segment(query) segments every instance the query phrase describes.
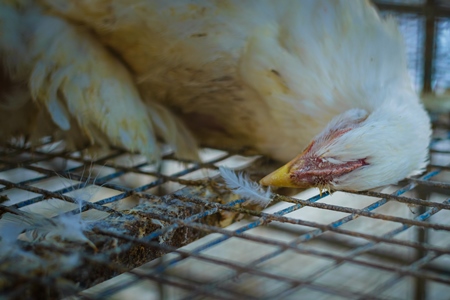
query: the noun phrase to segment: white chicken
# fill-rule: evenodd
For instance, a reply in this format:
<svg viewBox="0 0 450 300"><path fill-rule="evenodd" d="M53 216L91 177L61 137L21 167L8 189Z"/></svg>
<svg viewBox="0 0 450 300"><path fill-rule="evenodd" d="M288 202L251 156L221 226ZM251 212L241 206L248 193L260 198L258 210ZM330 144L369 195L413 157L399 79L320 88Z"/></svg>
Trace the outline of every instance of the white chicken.
<svg viewBox="0 0 450 300"><path fill-rule="evenodd" d="M18 135L26 135L31 141L51 133L74 147L116 145L139 151L150 158L159 158L156 136L171 144L180 157L195 157L197 145L229 149L249 148L286 163L304 149L303 153L279 170L260 181L265 185L296 187L317 186L340 190L364 190L393 183L422 171L427 164L427 149L431 133L429 119L414 91L407 71L402 39L394 21L381 19L373 7L366 1L327 1L323 0L283 1L198 0L194 1L48 0L0 0L0 50L3 73L0 78L1 139L5 140Z"/></svg>

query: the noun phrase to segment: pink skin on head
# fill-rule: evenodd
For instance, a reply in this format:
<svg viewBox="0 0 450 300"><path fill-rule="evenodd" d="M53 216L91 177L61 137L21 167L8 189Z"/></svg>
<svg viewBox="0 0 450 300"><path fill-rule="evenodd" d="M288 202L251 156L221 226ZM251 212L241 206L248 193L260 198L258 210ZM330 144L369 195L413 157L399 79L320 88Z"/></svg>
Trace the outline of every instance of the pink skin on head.
<svg viewBox="0 0 450 300"><path fill-rule="evenodd" d="M292 164L290 178L294 185L302 186L306 185L311 186L327 186L336 179L362 166L368 165L363 158L361 159L340 164L331 163L322 158L310 156L312 157L304 157L298 167L296 164Z"/></svg>
<svg viewBox="0 0 450 300"><path fill-rule="evenodd" d="M303 185L307 184L311 186L327 186L337 178L367 164L364 159L359 159L339 164L332 163L326 160L327 159L313 154L312 151L315 141L313 141L306 149L303 153L302 158L295 163L291 165L291 171L290 178L294 184ZM327 138L327 141L331 141L341 136L352 129L349 128L339 130L331 131Z"/></svg>
<svg viewBox="0 0 450 300"><path fill-rule="evenodd" d="M331 183L336 181L340 177L368 164L365 158L339 163L330 162L327 158L316 155L315 150L319 145L313 140L301 154L282 167L263 178L260 182L263 185L267 185L279 187L296 187L300 188L313 187L325 188L330 189ZM350 128L331 131L321 143L329 143L352 129Z"/></svg>

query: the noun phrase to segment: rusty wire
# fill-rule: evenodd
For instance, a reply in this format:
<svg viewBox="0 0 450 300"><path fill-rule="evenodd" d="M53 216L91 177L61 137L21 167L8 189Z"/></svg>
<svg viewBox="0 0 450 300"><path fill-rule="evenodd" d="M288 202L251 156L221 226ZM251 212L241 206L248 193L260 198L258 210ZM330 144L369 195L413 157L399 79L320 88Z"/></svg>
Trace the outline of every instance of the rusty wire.
<svg viewBox="0 0 450 300"><path fill-rule="evenodd" d="M201 198L176 194L175 198L182 202L204 207L203 211L183 219L148 212L152 219L164 221L170 224L142 238L136 238L99 228L92 229L95 233L125 241L121 246L104 253L81 253L82 260L94 262L121 273L126 271L134 276L132 280L127 281L98 295L98 299L108 297L134 283L145 279L154 281L164 285L177 287L189 291L185 299L192 299L203 296L221 299L252 298L251 295L232 290L221 284L241 274L247 274L287 283L290 287L276 292L269 297L279 298L286 297L305 287L330 295L335 295L355 299L384 299L378 292L393 286L405 275L450 285L450 277L432 271L425 268L432 261L440 256L450 254L449 248L418 241L409 241L394 239L396 235L412 227L418 227L446 231L450 231L450 225L426 222L428 218L442 210L448 210L450 206L448 200L443 202L433 202L415 197L401 196L404 192L412 190L419 186L436 187L446 187L449 183L433 181L429 184L430 180L442 170L435 166L434 170L419 178L410 179L408 184L393 194L388 194L377 192L364 192L356 194L374 197L374 202L363 209L358 209L319 202L329 194L318 195L306 200L279 195L274 200L292 204L287 208L271 214L241 207L244 200L240 199L226 204L208 202ZM1 206L4 211L21 208L51 198L59 199L73 203L74 199L64 194L75 189L83 188L89 185L99 185L119 191L118 195L103 199L93 203L84 201L82 211L99 210L118 215L124 214L104 205L134 195L150 200L158 197L145 191L151 188L167 182L176 182L188 186L206 186L208 181L183 179L179 177L204 168L216 169L215 164L231 156L225 155L205 163L197 164L169 176L140 170L145 164L137 164L131 167L125 167L107 163L107 161L124 153L119 151L95 161L74 158L68 153L48 153L35 151L30 159L17 162L1 159L5 171L19 167L33 171L43 175L16 183L0 178L1 193L13 188L35 193L39 196L7 206ZM387 271L396 275L393 279L365 292L348 291L314 282L319 277L343 264L352 264ZM271 273L260 269L258 265L288 250L335 261L332 265L319 269L306 280ZM205 249L223 242L231 237L277 247L274 251L245 264L241 264L224 259L214 258L201 254ZM165 275L166 270L188 258L193 258L229 268L235 272L217 282L203 284L196 282L186 282ZM178 254L177 258L160 263L152 272L132 271L109 259L110 255L124 252L137 244L150 248ZM417 260L405 265L394 266L358 259L358 255L371 251L380 243L391 244L428 252L428 254ZM208 245L188 251L154 241L167 233L182 227L195 229L204 233L214 233L222 235ZM301 246L305 242L319 238L327 232L365 239L366 242L342 255ZM273 222L306 226L312 229L289 243L246 234L251 229L266 225ZM358 218L359 216L399 223L398 228L380 236L341 228L340 226ZM235 230L229 230L199 222L204 218L221 211L229 211L256 218L247 225ZM322 224L290 217L285 215L304 207L310 207L347 213L349 215L329 224ZM413 219L402 218L371 212L390 201L425 207L426 211ZM156 180L138 188L129 188L108 182L129 172L155 176ZM72 179L82 182L62 189L51 191L29 185L56 176ZM55 158L77 160L81 165L71 169L56 172L33 164ZM107 166L117 170L111 174L94 179L73 173L94 164ZM9 158L29 152L30 149L12 147L3 151ZM48 283L57 279L49 277L39 281ZM30 277L25 279L31 281L39 279ZM64 251L60 249L53 248L53 251ZM15 276L8 271L7 276ZM90 295L85 297L96 299Z"/></svg>
<svg viewBox="0 0 450 300"><path fill-rule="evenodd" d="M115 275L126 273L132 275L109 288L93 293L86 293L82 290L76 290L79 297L89 299L105 299L128 289L134 284L146 281L152 281L166 287L184 290L178 299L283 299L297 296L307 289L313 290L323 296L353 299L392 299L382 293L397 286L406 278L414 278L419 285L438 283L450 290L450 268L445 263L438 267L433 262L450 254L450 243L438 244L423 237L406 240L398 237L407 230L414 229L428 233L439 232L450 232L450 222L431 222L429 218L450 209L450 180L439 179L438 175L450 171L450 166L433 162L427 168L427 174L417 178L410 178L393 193L373 192L348 192L348 194L370 197L373 201L361 209L322 202L330 195L326 193L306 199L275 194L274 202L286 203L286 207L272 212L262 211L246 206L244 199L234 199L225 203L211 202L196 194L192 194L186 187L207 189L215 179L197 179L181 178L200 170L214 170L225 160L233 157L234 152L200 163L176 159L170 152L163 157L163 161L177 161L187 164L183 170L168 174L146 170L148 163L134 163L126 166L111 161L128 153L116 148L106 155L94 160L58 148L49 140L40 147L32 149L26 146L11 146L0 148L0 214L17 211L50 199L57 199L74 204L76 199L66 193L92 186L99 186L117 191L116 195L103 198L95 202L82 201L81 212L100 211L119 217L134 217L129 211L119 211L110 205L133 196L146 201L177 201L177 206L201 208L186 216L176 217L155 211L146 212L146 216L166 224L140 237L131 236L105 227L93 227L92 232L110 241L115 240L122 241L117 246L100 252L86 251L78 253L84 266L95 264L102 268L113 271ZM347 265L383 272L394 275L387 280L362 291L332 285L317 279ZM266 262L283 256L288 252L324 259L332 263L319 268L304 278L276 273L261 267ZM67 275L63 272L24 274L10 270L0 269L0 274L19 283L10 289L0 290L0 298L24 298L24 290L35 284L37 287L50 286ZM251 261L241 262L223 257L214 257L204 252L222 245L231 238L264 246L272 246L272 250L262 255L253 257ZM218 279L202 282L171 272L188 260L195 260L223 267L230 271ZM216 234L213 240L188 249L176 247L159 240L164 236L183 228L195 230L203 235ZM134 268L115 258L137 246L146 250L172 254L169 259L153 260L146 269ZM229 282L239 285L239 278L249 276L275 281L284 284L262 297L242 289L235 289ZM282 224L302 228L295 238L286 242L270 237L251 234L254 229L264 229L275 224ZM384 233L362 232L346 226L361 217L386 223L396 223L395 227ZM222 228L215 224L204 223L204 219L224 212L237 214L246 218L247 222L238 227ZM323 223L295 217L289 214L311 208L326 212L338 212L344 215L331 222ZM412 208L421 208L420 212L412 218L398 217L376 211L392 201ZM319 248L310 247L308 243L316 241L338 244L335 240L328 240L327 235L358 239L358 244L345 243L339 244L344 250L336 254L325 247ZM131 173L156 178L143 185L131 188L111 181ZM173 195L154 195L148 190L168 183L179 183L189 192L178 192ZM56 178L71 179L79 182L54 190L50 190L34 186L42 181ZM376 250L381 245L398 246L416 252L417 256L413 258L403 259L393 254ZM34 177L17 181L5 180L2 174L19 168L38 173ZM29 199L24 199L8 205L7 193L15 189L37 194ZM99 166L112 169L110 174L94 178L78 173L93 166ZM40 166L39 163L55 160L78 162L77 166L69 168L52 168ZM39 245L39 251L44 250L54 254L70 254L72 250L58 245ZM442 192L445 196L442 201L431 201L429 195ZM445 155L450 153L450 149L433 149L433 153ZM448 135L436 139L433 143L450 139ZM81 210L73 209L63 214L78 214ZM405 6L390 5L390 9L405 9ZM424 299L423 295L415 291L415 299ZM24 248L33 250L37 246L24 244ZM374 258L380 256L386 260L382 263ZM409 11L416 14L418 6ZM417 192L412 196L406 192ZM375 1L382 6L383 1Z"/></svg>

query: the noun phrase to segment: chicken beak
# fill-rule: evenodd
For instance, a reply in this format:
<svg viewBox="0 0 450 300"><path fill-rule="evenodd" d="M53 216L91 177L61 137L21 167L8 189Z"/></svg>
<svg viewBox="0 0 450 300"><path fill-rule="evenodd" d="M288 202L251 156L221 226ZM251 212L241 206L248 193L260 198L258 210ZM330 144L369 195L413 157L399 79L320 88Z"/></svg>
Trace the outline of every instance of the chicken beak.
<svg viewBox="0 0 450 300"><path fill-rule="evenodd" d="M322 157L313 156L308 153L308 149L288 163L260 180L260 184L264 186L295 188L303 188L316 187L329 189L333 182L337 179L361 167L369 165L366 161L366 158L346 162L342 162L338 164L328 161Z"/></svg>
<svg viewBox="0 0 450 300"><path fill-rule="evenodd" d="M295 162L295 165L301 165L302 161L303 153L292 160L288 163L271 173L260 180L260 184L264 186L283 187L300 188L304 188L309 186L306 185L300 185L293 182L291 177L292 173L292 166Z"/></svg>

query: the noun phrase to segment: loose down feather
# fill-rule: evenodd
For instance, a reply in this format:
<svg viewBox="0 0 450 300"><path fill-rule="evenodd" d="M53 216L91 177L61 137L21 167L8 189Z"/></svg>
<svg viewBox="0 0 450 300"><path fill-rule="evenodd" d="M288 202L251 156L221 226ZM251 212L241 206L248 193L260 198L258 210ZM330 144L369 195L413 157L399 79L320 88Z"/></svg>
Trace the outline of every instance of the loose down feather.
<svg viewBox="0 0 450 300"><path fill-rule="evenodd" d="M249 177L242 172L237 173L232 170L220 165L219 170L222 177L225 181L227 187L234 191L235 193L252 202L260 205L266 207L272 200L272 194L270 188L266 190L259 185L258 183L251 181Z"/></svg>
<svg viewBox="0 0 450 300"><path fill-rule="evenodd" d="M90 230L92 224L102 219L106 218L109 214L101 211L94 210L88 214L82 214L82 207L84 203L90 200L95 192L96 187L92 185L74 190L70 194L75 201L75 204L54 199L56 201L48 200L40 203L39 210L40 214L32 211L8 208L9 212L2 215L0 219L0 229L5 229L13 225L25 232L25 237L27 241L32 242L48 241L49 242L57 242L62 241L80 243L85 243L94 249L97 247L86 237L85 232ZM74 214L66 213L74 208L74 204L78 212ZM88 180L91 176L89 173Z"/></svg>
<svg viewBox="0 0 450 300"><path fill-rule="evenodd" d="M30 242L38 242L42 241L55 242L63 241L79 243L85 243L94 249L97 247L86 237L84 233L88 228L87 222L81 218L80 214L72 215L61 215L56 218L45 218L38 214L17 210L13 213L7 213L3 214L0 220L0 229L4 227L13 225L24 230L25 234L26 240Z"/></svg>

